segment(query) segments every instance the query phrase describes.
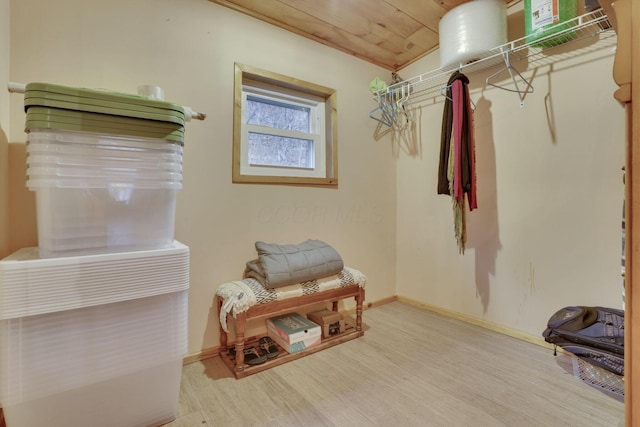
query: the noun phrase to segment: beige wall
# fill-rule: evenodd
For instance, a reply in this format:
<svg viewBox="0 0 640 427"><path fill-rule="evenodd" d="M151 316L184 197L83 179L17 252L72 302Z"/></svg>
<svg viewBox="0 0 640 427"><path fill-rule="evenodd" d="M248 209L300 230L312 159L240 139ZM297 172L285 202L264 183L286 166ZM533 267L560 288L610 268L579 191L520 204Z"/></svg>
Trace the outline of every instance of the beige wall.
<svg viewBox="0 0 640 427"><path fill-rule="evenodd" d="M397 293L408 298L539 338L550 315L566 305L588 305L621 306L622 280L620 274L621 240L620 226L624 191L621 169L624 163L624 111L611 96L615 88L611 75L613 56L610 48L590 54L581 54L577 60L563 59L563 55L556 55L553 67L544 66L523 74L532 81L535 92L526 96L524 108L520 108L517 94L483 86L488 73L471 76L471 97L476 103L475 124L479 209L468 214L468 244L464 255L458 254L454 238L451 205L449 197L436 194L437 173L443 103L441 98L434 104L421 104L421 157L400 156L397 166ZM410 77L438 67L439 57L437 52L402 71L403 76ZM509 23L510 31L522 34L522 13L516 10Z"/></svg>
<svg viewBox="0 0 640 427"><path fill-rule="evenodd" d="M10 36L9 0L0 0L0 93L4 93L0 98L0 259L9 254L9 233L8 235L9 215L8 209L9 203L9 163L8 142L7 138L9 133L9 96L5 89L9 78Z"/></svg>
<svg viewBox="0 0 640 427"><path fill-rule="evenodd" d="M335 246L348 264L367 273L367 301L372 302L395 295L395 191L395 161L387 143L375 142L368 112L375 107L368 92L369 81L386 71L344 54L206 1L186 0L103 1L69 0L58 2L22 0L11 2L11 79L20 82L40 81L134 93L140 83L162 86L167 100L189 106L208 115L206 120L187 124L184 158L184 187L177 200L176 238L191 247L191 268L189 353L193 353L218 345L217 319L211 302L218 283L241 278L244 263L255 256L254 241L259 240L281 243L297 243L308 238L322 239ZM337 89L338 94L339 184L339 189L231 184L233 65L235 61ZM11 141L24 141L22 99L14 96L11 100ZM23 181L10 183L12 187L24 185Z"/></svg>

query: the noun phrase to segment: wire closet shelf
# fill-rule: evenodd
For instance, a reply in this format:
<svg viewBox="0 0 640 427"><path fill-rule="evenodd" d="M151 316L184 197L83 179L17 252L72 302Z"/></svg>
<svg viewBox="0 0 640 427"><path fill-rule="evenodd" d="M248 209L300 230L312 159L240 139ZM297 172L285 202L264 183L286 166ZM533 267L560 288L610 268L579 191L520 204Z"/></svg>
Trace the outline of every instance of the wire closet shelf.
<svg viewBox="0 0 640 427"><path fill-rule="evenodd" d="M451 74L457 70L467 75L503 65L503 69L486 80L507 69L517 90L492 84L488 80L487 84L503 89L520 93L521 107L523 103L523 94L532 91L532 87L512 65L526 60L528 67L543 65L552 61L551 55L557 52L558 48L577 41L595 37L594 43L604 42L608 45L615 45L615 32L602 8L563 22L547 27L544 31L550 34L532 41L530 36L526 36L493 48L485 54L465 64L454 65L433 70L428 72L390 85L386 88L374 94L374 99L380 104L394 101L400 94L410 93L413 98L417 93L422 96L442 93ZM513 70L525 84L524 90L519 89Z"/></svg>

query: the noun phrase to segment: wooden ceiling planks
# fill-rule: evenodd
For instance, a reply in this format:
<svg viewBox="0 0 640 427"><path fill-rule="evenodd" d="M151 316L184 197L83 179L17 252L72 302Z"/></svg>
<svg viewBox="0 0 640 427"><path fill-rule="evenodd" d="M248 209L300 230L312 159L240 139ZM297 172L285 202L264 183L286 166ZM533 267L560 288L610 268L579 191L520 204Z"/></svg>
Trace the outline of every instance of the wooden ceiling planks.
<svg viewBox="0 0 640 427"><path fill-rule="evenodd" d="M350 54L389 70L395 71L411 63L437 48L439 42L438 35L438 25L441 18L447 11L469 0L210 0L211 2L222 5Z"/></svg>

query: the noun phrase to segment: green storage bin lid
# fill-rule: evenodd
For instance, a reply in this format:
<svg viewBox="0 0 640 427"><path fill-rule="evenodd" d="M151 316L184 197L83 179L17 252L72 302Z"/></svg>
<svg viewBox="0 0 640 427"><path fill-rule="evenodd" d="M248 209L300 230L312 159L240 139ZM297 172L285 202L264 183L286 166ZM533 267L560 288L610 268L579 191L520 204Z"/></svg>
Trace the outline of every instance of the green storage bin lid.
<svg viewBox="0 0 640 427"><path fill-rule="evenodd" d="M27 83L25 90L25 111L34 106L41 106L121 116L147 119L184 124L184 110L182 106L176 104L135 95L91 89L69 87L46 83Z"/></svg>
<svg viewBox="0 0 640 427"><path fill-rule="evenodd" d="M107 115L116 116L133 117L137 118L161 121L165 121L184 125L184 118L171 114L161 114L138 110L132 110L124 108L97 105L89 103L85 104L80 103L55 100L44 98L25 97L25 111L34 106L39 106L80 111L93 112Z"/></svg>
<svg viewBox="0 0 640 427"><path fill-rule="evenodd" d="M25 99L29 100L29 107L37 100L45 100L70 104L87 105L97 107L102 107L114 110L121 110L127 114L135 114L138 112L142 112L161 115L165 115L171 118L176 117L184 120L184 113L179 111L168 109L159 108L151 106L139 105L108 100L83 97L78 97L62 94L53 94L41 91L30 91L25 93ZM26 101L24 106L27 106Z"/></svg>
<svg viewBox="0 0 640 427"><path fill-rule="evenodd" d="M146 128L153 132L165 131L167 130L172 131L180 129L184 129L184 126L176 123L145 119L118 116L114 116L96 113L43 107L34 107L28 109L26 115L27 119L37 117L40 119L58 121L64 119L104 125L133 126L141 129Z"/></svg>
<svg viewBox="0 0 640 427"><path fill-rule="evenodd" d="M183 145L184 137L184 127L177 124L162 122L157 122L157 126L153 126L153 120L133 119L122 117L117 117L111 120L104 120L105 115L100 114L36 107L32 107L27 112L25 128L27 134L32 129L53 129L128 136L156 138Z"/></svg>

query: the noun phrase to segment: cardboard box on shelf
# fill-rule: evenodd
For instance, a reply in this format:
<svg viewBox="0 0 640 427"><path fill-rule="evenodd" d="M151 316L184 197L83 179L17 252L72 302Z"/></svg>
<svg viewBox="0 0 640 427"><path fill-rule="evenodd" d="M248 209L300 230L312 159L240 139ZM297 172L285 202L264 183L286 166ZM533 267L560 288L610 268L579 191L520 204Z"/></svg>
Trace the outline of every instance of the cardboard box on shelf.
<svg viewBox="0 0 640 427"><path fill-rule="evenodd" d="M345 323L343 314L326 309L319 311L308 313L307 317L315 323L321 326L322 330L322 337L327 338L341 333L345 331Z"/></svg>
<svg viewBox="0 0 640 427"><path fill-rule="evenodd" d="M319 344L321 341L321 327L298 313L287 314L268 319L267 324L268 335L280 346L290 353L295 353Z"/></svg>

